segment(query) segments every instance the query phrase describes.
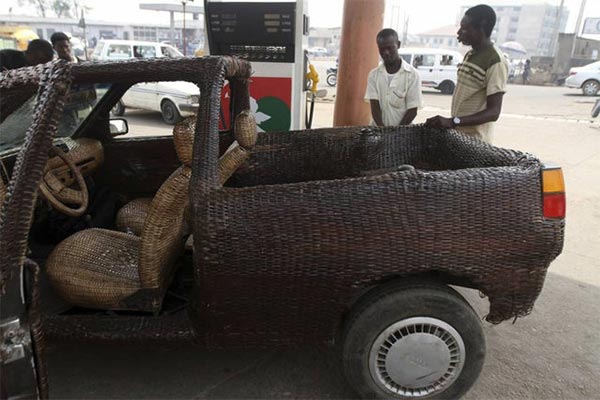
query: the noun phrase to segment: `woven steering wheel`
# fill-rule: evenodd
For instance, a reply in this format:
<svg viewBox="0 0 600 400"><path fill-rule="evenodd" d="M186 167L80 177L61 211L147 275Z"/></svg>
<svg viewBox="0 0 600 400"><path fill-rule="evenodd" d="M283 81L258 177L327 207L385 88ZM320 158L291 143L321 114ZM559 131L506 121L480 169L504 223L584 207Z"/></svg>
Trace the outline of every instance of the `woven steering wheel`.
<svg viewBox="0 0 600 400"><path fill-rule="evenodd" d="M89 197L87 187L83 176L77 167L69 157L59 147L53 147L52 152L57 156L63 160L70 170L76 182L79 189L75 190L68 187L54 174L53 170L47 167L42 181L40 185L40 191L42 195L50 204L54 209L66 215L74 217L78 217L83 215L88 207ZM74 205L78 208L73 208L68 205Z"/></svg>

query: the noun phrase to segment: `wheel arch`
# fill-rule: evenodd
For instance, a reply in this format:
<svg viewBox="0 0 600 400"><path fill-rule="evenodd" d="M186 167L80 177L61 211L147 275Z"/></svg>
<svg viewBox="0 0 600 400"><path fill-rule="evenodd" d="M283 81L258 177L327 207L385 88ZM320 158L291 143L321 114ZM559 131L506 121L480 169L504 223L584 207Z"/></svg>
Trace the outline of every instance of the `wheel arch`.
<svg viewBox="0 0 600 400"><path fill-rule="evenodd" d="M477 287L469 278L454 275L445 271L431 270L426 272L402 275L403 274L395 274L377 278L367 283L357 290L355 294L346 305L344 313L340 317L336 331L335 341L337 342L344 330L345 325L351 313L374 297L388 290L392 290L403 287L407 287L421 285L436 285L449 287L449 285L457 286L466 288L477 289Z"/></svg>
<svg viewBox="0 0 600 400"><path fill-rule="evenodd" d="M595 78L589 78L585 80L584 80L582 84L580 85L582 86L579 88L583 90L586 84L590 82L595 82L600 88L600 80L599 80Z"/></svg>

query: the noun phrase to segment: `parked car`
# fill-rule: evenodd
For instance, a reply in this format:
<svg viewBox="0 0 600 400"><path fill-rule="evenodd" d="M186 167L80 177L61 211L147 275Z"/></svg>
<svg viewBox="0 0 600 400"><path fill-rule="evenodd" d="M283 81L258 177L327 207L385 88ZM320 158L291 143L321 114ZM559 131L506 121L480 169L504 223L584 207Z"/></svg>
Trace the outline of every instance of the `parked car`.
<svg viewBox="0 0 600 400"><path fill-rule="evenodd" d="M587 96L596 96L600 90L600 61L599 61L580 67L570 68L569 75L565 81L565 85L570 88L581 89L583 94Z"/></svg>
<svg viewBox="0 0 600 400"><path fill-rule="evenodd" d="M198 108L199 90L197 86L188 82L178 81L174 82L163 82L145 83L133 86L114 107L112 112L114 116L123 116L127 108L134 108L160 112L165 123L172 125L178 122L183 118L194 115ZM92 55L92 60L118 60L138 58L175 58L184 57L177 49L165 43L121 40L100 40L97 45Z"/></svg>
<svg viewBox="0 0 600 400"><path fill-rule="evenodd" d="M489 297L488 321L495 323L528 315L542 289L549 265L563 249L565 197L562 171L522 152L498 148L450 130L431 130L421 125L405 127L348 127L258 134L248 98L251 70L250 63L230 57L120 62L97 66L59 62L0 73L0 96L11 100L0 104L0 128L21 135L0 153L0 160L11 178L8 185L0 173L0 280L2 364L2 395L8 398L48 397L43 340L186 343L215 348L275 347L326 343L338 346L340 364L350 384L364 398L423 399L460 397L473 385L483 367L486 344L480 318L451 284L476 289ZM127 131L124 121L110 121L109 112L131 84L167 80L175 75L181 80L200 83L205 110L175 126L172 137L114 137ZM51 210L88 221L86 177L116 193L123 205L115 218L91 228L73 229L70 219L47 217ZM68 84L95 86L113 76L117 79L72 130L65 132L59 123ZM218 132L221 97L226 78L231 107L228 132ZM47 307L56 296L67 304L60 312ZM51 285L50 291L40 292L40 276Z"/></svg>
<svg viewBox="0 0 600 400"><path fill-rule="evenodd" d="M199 99L199 88L194 84L189 82L181 81L168 82L163 81L161 82L150 82L137 84L131 87L115 105L112 110L113 116L123 116L125 112L126 108L136 108L160 112L165 123L172 125L189 116L195 115L198 109Z"/></svg>
<svg viewBox="0 0 600 400"><path fill-rule="evenodd" d="M453 94L456 85L458 64L462 62L463 56L459 52L450 50L425 48L400 48L399 53L405 62L409 63L418 70L422 81L422 86L439 90L445 94Z"/></svg>
<svg viewBox="0 0 600 400"><path fill-rule="evenodd" d="M307 51L309 56L318 57L328 56L328 51L326 48L322 47L311 47L307 49Z"/></svg>

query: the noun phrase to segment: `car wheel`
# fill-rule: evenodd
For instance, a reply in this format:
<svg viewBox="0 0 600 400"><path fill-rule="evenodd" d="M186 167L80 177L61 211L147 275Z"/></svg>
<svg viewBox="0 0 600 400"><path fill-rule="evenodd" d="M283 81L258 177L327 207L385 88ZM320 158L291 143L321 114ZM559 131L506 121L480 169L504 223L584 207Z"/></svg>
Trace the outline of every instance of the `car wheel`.
<svg viewBox="0 0 600 400"><path fill-rule="evenodd" d="M443 81L439 88L442 94L452 95L454 92L455 88L455 84L451 81Z"/></svg>
<svg viewBox="0 0 600 400"><path fill-rule="evenodd" d="M161 112L164 122L170 125L173 125L182 120L182 118L178 110L173 102L169 100L164 100L161 104Z"/></svg>
<svg viewBox="0 0 600 400"><path fill-rule="evenodd" d="M455 291L444 285L419 283L411 285L393 285L372 295L352 312L345 325L342 343L342 360L344 372L348 381L363 398L391 399L418 399L459 398L467 392L477 379L482 369L485 356L485 339L479 317L466 301Z"/></svg>
<svg viewBox="0 0 600 400"><path fill-rule="evenodd" d="M593 96L597 95L600 90L600 84L598 81L594 80L587 80L582 86L582 91L584 95L589 96Z"/></svg>
<svg viewBox="0 0 600 400"><path fill-rule="evenodd" d="M125 111L125 107L122 101L120 99L113 107L111 110L112 115L115 116L123 116Z"/></svg>
<svg viewBox="0 0 600 400"><path fill-rule="evenodd" d="M332 87L335 87L337 82L337 75L335 74L329 74L326 79L327 84Z"/></svg>

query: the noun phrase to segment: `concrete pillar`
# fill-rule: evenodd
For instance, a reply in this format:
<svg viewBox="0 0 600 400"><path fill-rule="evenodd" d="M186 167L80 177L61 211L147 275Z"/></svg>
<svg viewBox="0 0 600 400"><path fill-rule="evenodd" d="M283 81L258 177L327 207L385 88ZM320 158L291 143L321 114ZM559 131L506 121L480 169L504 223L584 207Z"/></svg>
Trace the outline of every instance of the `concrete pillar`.
<svg viewBox="0 0 600 400"><path fill-rule="evenodd" d="M174 12L172 11L170 11L170 34L169 32L170 40L170 45L176 47L175 44L175 33L174 26L175 28L174 19Z"/></svg>
<svg viewBox="0 0 600 400"><path fill-rule="evenodd" d="M377 66L379 59L376 41L376 34L382 29L385 6L385 0L345 0L344 5L341 42L340 46L336 101L334 115L334 126L365 125L369 123L371 118L370 107L364 100L368 75L371 69Z"/></svg>

